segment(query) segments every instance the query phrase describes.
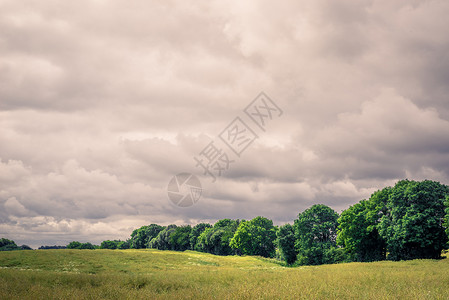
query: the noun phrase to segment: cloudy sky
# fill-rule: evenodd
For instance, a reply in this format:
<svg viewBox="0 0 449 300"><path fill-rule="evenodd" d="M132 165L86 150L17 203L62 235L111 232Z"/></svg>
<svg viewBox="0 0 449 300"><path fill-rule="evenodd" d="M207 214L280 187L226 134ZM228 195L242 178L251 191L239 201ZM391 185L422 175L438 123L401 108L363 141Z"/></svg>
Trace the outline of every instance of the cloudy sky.
<svg viewBox="0 0 449 300"><path fill-rule="evenodd" d="M0 235L34 247L57 244L64 245L73 240L97 242L107 239L126 239L134 228L149 224L195 224L201 221L212 222L225 217L249 219L259 215L270 218L277 224L292 222L298 213L316 203L327 204L339 212L374 192L401 179L430 179L449 184L449 1L335 1L331 0L273 1L90 1L0 1ZM172 176L182 172L194 173L201 180L203 195L195 205L184 209L174 205L167 196L167 186ZM220 141L219 135L238 116L258 137L238 158ZM211 141L234 161L214 182L194 160ZM274 113L264 132L247 118L243 110L263 90L283 112L282 116Z"/></svg>

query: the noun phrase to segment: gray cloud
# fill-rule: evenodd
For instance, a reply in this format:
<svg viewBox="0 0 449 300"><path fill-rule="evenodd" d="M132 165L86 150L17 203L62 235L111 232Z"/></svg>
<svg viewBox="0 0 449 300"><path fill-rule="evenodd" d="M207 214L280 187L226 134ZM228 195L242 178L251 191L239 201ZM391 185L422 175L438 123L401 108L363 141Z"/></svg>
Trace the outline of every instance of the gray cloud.
<svg viewBox="0 0 449 300"><path fill-rule="evenodd" d="M449 180L449 119L448 96L449 4L445 1L308 1L287 1L274 5L268 1L252 1L239 3L174 1L91 2L61 3L55 1L0 1L0 235L36 246L79 240L97 242L112 238L126 238L134 228L150 223L177 224L211 222L226 217L248 219L261 214L279 223L291 222L299 212L316 203L327 204L339 211L370 195L374 191L404 178L437 180L447 184ZM193 159L210 141L231 153L217 136L237 115L245 118L243 108L263 90L283 109L284 114L268 124L266 132L254 127L259 137L231 166L214 184ZM200 202L193 207L180 209L167 200L166 190L169 179L179 172L191 172L200 177L204 190Z"/></svg>

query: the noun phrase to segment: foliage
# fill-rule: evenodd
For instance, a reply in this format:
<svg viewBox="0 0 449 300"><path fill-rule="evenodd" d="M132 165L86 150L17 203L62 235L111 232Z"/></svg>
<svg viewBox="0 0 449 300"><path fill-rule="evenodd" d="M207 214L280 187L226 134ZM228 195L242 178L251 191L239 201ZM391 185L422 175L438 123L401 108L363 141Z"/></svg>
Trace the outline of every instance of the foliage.
<svg viewBox="0 0 449 300"><path fill-rule="evenodd" d="M132 240L130 239L125 240L127 241L120 241L117 246L117 249L130 249L132 244Z"/></svg>
<svg viewBox="0 0 449 300"><path fill-rule="evenodd" d="M240 223L233 237L230 241L230 246L238 251L239 254L252 255L257 255L265 257L274 257L275 251L276 230L272 221L266 218L259 216L249 221L244 221Z"/></svg>
<svg viewBox="0 0 449 300"><path fill-rule="evenodd" d="M119 245L124 242L117 240L110 241L112 240L110 240L106 240L102 242L100 246L101 249L118 249Z"/></svg>
<svg viewBox="0 0 449 300"><path fill-rule="evenodd" d="M77 241L73 241L69 243L66 247L68 249L80 249L81 245L81 243Z"/></svg>
<svg viewBox="0 0 449 300"><path fill-rule="evenodd" d="M173 224L171 224L158 233L159 234L148 243L149 248L152 248L162 250L173 250L173 245L171 242L170 238L171 234L175 232L177 226Z"/></svg>
<svg viewBox="0 0 449 300"><path fill-rule="evenodd" d="M212 228L212 225L211 225L207 223L199 223L193 227L189 236L190 245L190 249L193 250L200 251L200 246L196 243L198 243L198 238L201 234L205 230L208 228Z"/></svg>
<svg viewBox="0 0 449 300"><path fill-rule="evenodd" d="M77 241L73 241L69 243L66 248L69 249L88 249L92 250L96 247L89 242L83 243Z"/></svg>
<svg viewBox="0 0 449 300"><path fill-rule="evenodd" d="M338 263L349 262L350 260L344 248L334 247L336 246L331 246L331 247L324 249L323 255L324 259L324 262L328 264L333 264Z"/></svg>
<svg viewBox="0 0 449 300"><path fill-rule="evenodd" d="M172 246L172 250L180 251L184 251L189 249L190 245L190 234L192 230L192 229L190 225L185 225L187 226L180 226L176 228L174 232L170 235L170 243Z"/></svg>
<svg viewBox="0 0 449 300"><path fill-rule="evenodd" d="M41 246L37 249L42 250L58 249L65 249L68 247L64 246L59 246L55 245L53 246Z"/></svg>
<svg viewBox="0 0 449 300"><path fill-rule="evenodd" d="M143 226L139 228L134 230L131 235L131 247L135 249L139 249L148 247L148 243L160 233L158 232L163 231L164 227L156 224L151 224L147 226Z"/></svg>
<svg viewBox="0 0 449 300"><path fill-rule="evenodd" d="M235 254L235 250L230 247L230 242L233 237L236 230L240 223L240 220L223 219L216 222L212 228L208 228L203 231L198 238L198 249L201 251L218 255L230 255Z"/></svg>
<svg viewBox="0 0 449 300"><path fill-rule="evenodd" d="M445 230L448 237L448 241L447 245L449 248L449 194L446 198L445 204L446 206L445 210L446 214L443 226L445 227Z"/></svg>
<svg viewBox="0 0 449 300"><path fill-rule="evenodd" d="M406 180L402 180L395 185L388 197L387 205L388 213L382 217L379 226L379 233L386 240L388 254L388 258L394 260L414 259L419 258L439 258L443 249L445 249L448 238L445 232L443 225L445 214L445 207L444 202L449 192L449 187L443 185L438 182L427 180L420 182Z"/></svg>
<svg viewBox="0 0 449 300"><path fill-rule="evenodd" d="M383 238L379 235L377 227L381 218L386 212L386 205L391 188L387 188L376 192L371 196L369 200L363 200L343 211L338 221L338 227L337 244L343 246L351 261L373 261L384 260L386 256L386 244Z"/></svg>
<svg viewBox="0 0 449 300"><path fill-rule="evenodd" d="M336 246L336 234L338 214L329 207L321 204L317 204L304 211L303 213L300 213L294 225L295 229L296 242L295 246L298 253L298 263L301 265L317 265L327 263L332 263L333 259L330 259L328 255L324 255L329 251L329 249Z"/></svg>
<svg viewBox="0 0 449 300"><path fill-rule="evenodd" d="M284 225L279 227L279 229L277 232L277 244L279 249L281 253L281 258L286 261L287 264L292 265L296 260L297 256L297 252L295 248L295 234L293 226L289 224Z"/></svg>
<svg viewBox="0 0 449 300"><path fill-rule="evenodd" d="M15 242L11 240L5 238L1 238L0 241L0 251L6 251L19 250L23 249L21 247L17 246Z"/></svg>
<svg viewBox="0 0 449 300"><path fill-rule="evenodd" d="M89 242L85 242L87 243L82 243L79 249L87 249L91 250L96 249L94 248L96 247Z"/></svg>

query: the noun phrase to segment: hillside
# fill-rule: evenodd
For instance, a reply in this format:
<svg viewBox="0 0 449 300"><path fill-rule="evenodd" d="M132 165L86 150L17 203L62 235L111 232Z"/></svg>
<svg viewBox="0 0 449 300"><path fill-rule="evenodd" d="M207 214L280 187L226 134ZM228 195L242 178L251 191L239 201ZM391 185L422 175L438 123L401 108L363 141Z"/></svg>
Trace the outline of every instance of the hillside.
<svg viewBox="0 0 449 300"><path fill-rule="evenodd" d="M252 299L256 298L273 299L283 298L308 299L347 299L351 298L382 299L449 299L449 260L417 260L397 262L354 263L290 268L283 267L273 260L256 257L220 256L189 251L181 252L146 250L45 250L0 252L0 299L7 299L75 299L98 299L102 298L115 299L175 299L184 298L207 299L213 298L222 299Z"/></svg>

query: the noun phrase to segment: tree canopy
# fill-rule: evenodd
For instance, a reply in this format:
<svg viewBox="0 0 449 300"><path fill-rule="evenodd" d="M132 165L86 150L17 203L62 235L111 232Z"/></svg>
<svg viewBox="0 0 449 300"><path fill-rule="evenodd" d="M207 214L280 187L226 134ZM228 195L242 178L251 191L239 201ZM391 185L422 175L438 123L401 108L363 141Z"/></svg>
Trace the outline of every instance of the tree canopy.
<svg viewBox="0 0 449 300"><path fill-rule="evenodd" d="M343 211L339 219L337 242L340 246L343 246L351 261L358 261L362 262L382 260L386 258L386 245L385 241L379 234L378 229L378 225L382 216L386 214L386 205L391 188L387 188L376 192L371 196L369 200L363 200Z"/></svg>
<svg viewBox="0 0 449 300"><path fill-rule="evenodd" d="M390 191L386 205L387 209L387 213L383 215L378 226L380 235L385 241L387 245L388 258L394 260L398 260L422 258L439 258L441 255L441 251L447 247L448 238L443 224L445 216L445 201L449 191L448 187L438 182L427 180L421 182L406 180L401 180Z"/></svg>
<svg viewBox="0 0 449 300"><path fill-rule="evenodd" d="M273 257L275 253L275 248L276 230L273 224L272 220L259 216L249 221L244 221L240 223L233 237L230 241L230 246L234 249L238 250L239 254L252 255L257 255L265 257Z"/></svg>
<svg viewBox="0 0 449 300"><path fill-rule="evenodd" d="M277 232L277 244L279 249L281 253L281 258L286 261L287 264L292 265L296 260L297 256L297 252L295 248L295 234L293 226L289 224L284 225L279 227L279 229Z"/></svg>
<svg viewBox="0 0 449 300"><path fill-rule="evenodd" d="M143 226L133 231L131 235L131 247L135 249L147 248L149 241L157 236L164 228L165 227L155 224L151 224L147 226Z"/></svg>
<svg viewBox="0 0 449 300"><path fill-rule="evenodd" d="M337 225L338 214L328 206L321 204L316 204L298 215L298 219L294 223L296 239L296 244L295 246L298 253L298 262L302 265L315 265L332 262L332 258L328 257L332 247L336 247Z"/></svg>

